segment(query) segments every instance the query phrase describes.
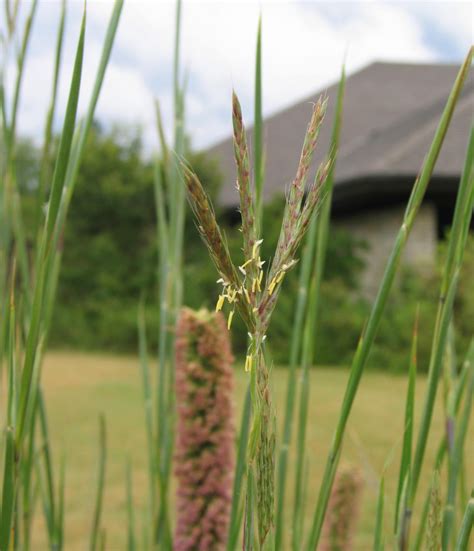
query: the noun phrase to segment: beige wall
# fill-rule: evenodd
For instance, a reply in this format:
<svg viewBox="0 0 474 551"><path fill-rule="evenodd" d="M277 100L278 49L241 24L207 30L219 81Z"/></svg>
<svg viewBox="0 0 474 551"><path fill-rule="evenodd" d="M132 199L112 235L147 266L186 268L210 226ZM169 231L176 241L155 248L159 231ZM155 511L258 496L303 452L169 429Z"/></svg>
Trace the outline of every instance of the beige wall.
<svg viewBox="0 0 474 551"><path fill-rule="evenodd" d="M335 222L337 225L349 231L357 239L364 240L368 245L368 250L364 252L366 268L362 275L361 288L365 295L374 298L383 275L385 266L393 246L394 241L402 221L405 207L401 206L378 210L372 210L359 214L351 215ZM435 260L437 241L436 212L433 205L427 204L422 206L417 216L404 253L403 261L422 270L431 270Z"/></svg>

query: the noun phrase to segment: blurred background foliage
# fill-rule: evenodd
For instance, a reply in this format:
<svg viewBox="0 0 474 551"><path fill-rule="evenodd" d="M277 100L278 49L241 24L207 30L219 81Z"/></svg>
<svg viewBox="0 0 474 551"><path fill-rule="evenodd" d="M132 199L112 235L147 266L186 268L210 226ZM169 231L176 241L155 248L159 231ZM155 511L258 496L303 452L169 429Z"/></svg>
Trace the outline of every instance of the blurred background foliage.
<svg viewBox="0 0 474 551"><path fill-rule="evenodd" d="M134 352L137 348L137 305L143 292L149 306L146 313L151 343L155 344L159 324L156 286L157 254L152 162L146 158L138 128L116 127L105 131L97 122L90 133L64 238L65 244L61 277L51 333L51 346L112 352ZM359 292L358 281L364 266L362 253L367 244L355 240L346 230L332 226L322 293L321 317L315 338L317 364L348 365L371 305ZM433 273L429 278L405 268L393 290L370 359L371 368L404 372L408 369L408 354L416 311L419 306L419 369L426 372L439 286L439 273ZM213 308L217 295L216 276L188 212L186 223L184 276L185 282L185 303L193 308L206 307ZM474 239L471 235L468 242L455 310L459 356L466 350L470 331L474 325ZM271 338L274 361L280 364L287 363L295 296L298 283L296 269L285 280L279 305L272 320ZM30 242L33 238L34 204L35 188L31 185L39 168L39 153L31 141L22 139L17 149L17 172L22 194L22 205ZM188 140L186 157L214 199L223 181L217 163L205 154L193 152ZM282 197L276 197L264 210L265 240L262 246L263 259L268 259L277 241L282 210L284 205ZM242 259L241 238L236 217L219 214L234 259ZM233 341L234 353L238 356L246 351L246 331L237 318ZM442 241L438 256L438 265L442 265L446 247Z"/></svg>

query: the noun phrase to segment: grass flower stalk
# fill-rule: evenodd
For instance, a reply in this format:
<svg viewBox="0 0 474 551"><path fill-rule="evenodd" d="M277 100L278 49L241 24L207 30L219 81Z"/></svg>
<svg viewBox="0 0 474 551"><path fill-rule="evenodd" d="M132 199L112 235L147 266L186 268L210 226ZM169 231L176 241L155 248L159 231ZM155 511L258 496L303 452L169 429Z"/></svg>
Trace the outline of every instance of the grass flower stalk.
<svg viewBox="0 0 474 551"><path fill-rule="evenodd" d="M314 107L304 142L296 177L289 188L279 241L272 263L265 276L264 265L260 255L261 236L257 236L254 221L255 189L252 183L245 140L245 130L237 97L234 93L232 100L233 107L234 145L238 177L237 187L239 192L242 221L243 249L246 256L241 266L234 264L206 193L197 176L187 167L183 165L188 201L195 216L198 230L207 248L220 277L218 282L223 287L215 309L220 311L225 303L229 303L228 326L230 328L235 310L239 312L249 332L249 343L245 367L250 374L251 395L253 415L248 447L248 461L255 469L255 477L258 536L259 544L263 545L274 523L274 470L275 418L271 400L270 383L270 367L265 344L266 334L282 283L287 273L296 263L296 252L308 228L312 216L324 191L332 160L325 161L320 167L303 203L305 184L325 110L326 100L319 100Z"/></svg>

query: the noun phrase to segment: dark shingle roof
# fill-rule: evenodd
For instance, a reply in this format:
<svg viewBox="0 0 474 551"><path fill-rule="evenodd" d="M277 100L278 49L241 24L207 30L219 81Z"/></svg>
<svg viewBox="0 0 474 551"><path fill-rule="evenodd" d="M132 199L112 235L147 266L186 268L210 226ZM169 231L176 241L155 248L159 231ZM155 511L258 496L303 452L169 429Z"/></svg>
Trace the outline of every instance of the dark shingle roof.
<svg viewBox="0 0 474 551"><path fill-rule="evenodd" d="M415 177L429 148L443 108L459 68L454 65L423 65L384 63L374 63L347 78L341 139L336 175L336 199L349 193L353 181L371 181L373 186L399 178ZM311 103L317 100L319 92L265 120L266 160L265 200L278 192L282 192L294 177L304 134L311 112ZM471 74L465 84L433 176L444 178L455 178L461 171L474 112L474 78ZM238 200L234 185L236 177L232 143L230 137L210 148L207 152L219 161L226 180L220 195L220 204L225 207L234 206ZM328 110L316 153L315 164L320 162L327 151L330 138L337 84L328 87ZM248 137L251 144L252 132L250 128Z"/></svg>

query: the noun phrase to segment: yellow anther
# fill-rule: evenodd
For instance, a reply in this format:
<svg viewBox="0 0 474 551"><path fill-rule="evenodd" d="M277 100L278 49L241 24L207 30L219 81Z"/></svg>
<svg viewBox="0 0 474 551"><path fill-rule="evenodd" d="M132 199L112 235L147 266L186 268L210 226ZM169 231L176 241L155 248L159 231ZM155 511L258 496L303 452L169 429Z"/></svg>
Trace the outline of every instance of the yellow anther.
<svg viewBox="0 0 474 551"><path fill-rule="evenodd" d="M256 259L257 255L257 253L259 246L259 242L255 242L257 243L254 243L252 253L252 258L255 259Z"/></svg>
<svg viewBox="0 0 474 551"><path fill-rule="evenodd" d="M244 268L252 262L253 258L249 259L242 265L241 264L241 268Z"/></svg>
<svg viewBox="0 0 474 551"><path fill-rule="evenodd" d="M251 371L253 358L252 355L248 355L246 356L245 367L245 372L249 372Z"/></svg>
<svg viewBox="0 0 474 551"><path fill-rule="evenodd" d="M282 280L285 274L285 271L281 271L278 275L276 279L277 283L280 283Z"/></svg>
<svg viewBox="0 0 474 551"><path fill-rule="evenodd" d="M258 240L254 243L252 251L252 259L256 259L257 253L257 251L260 245L262 244L263 240L264 239L259 239L261 240Z"/></svg>
<svg viewBox="0 0 474 551"><path fill-rule="evenodd" d="M232 320L234 315L234 311L232 310L229 314L227 326L228 330L230 330L232 324Z"/></svg>
<svg viewBox="0 0 474 551"><path fill-rule="evenodd" d="M273 292L277 283L277 282L275 278L273 278L269 285L269 295L272 295Z"/></svg>
<svg viewBox="0 0 474 551"><path fill-rule="evenodd" d="M218 312L221 310L224 303L225 297L224 295L219 295L219 297L217 301L216 308L216 312Z"/></svg>
<svg viewBox="0 0 474 551"><path fill-rule="evenodd" d="M250 296L246 288L244 288L244 293L247 301L250 305L251 300L250 302Z"/></svg>
<svg viewBox="0 0 474 551"><path fill-rule="evenodd" d="M252 287L252 293L255 293L256 291L257 279L255 278L253 278Z"/></svg>

